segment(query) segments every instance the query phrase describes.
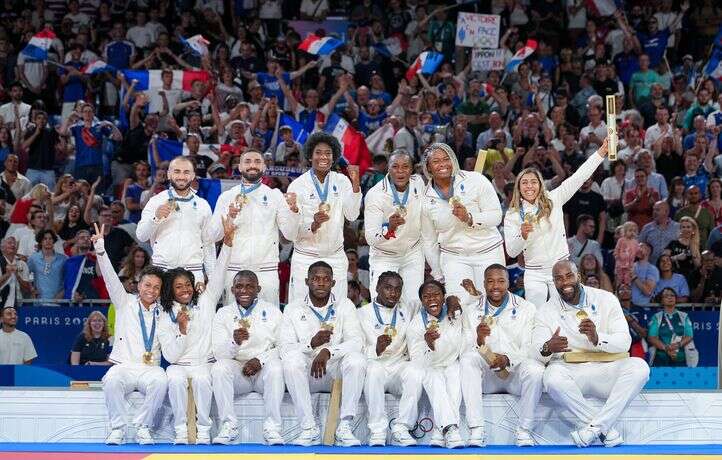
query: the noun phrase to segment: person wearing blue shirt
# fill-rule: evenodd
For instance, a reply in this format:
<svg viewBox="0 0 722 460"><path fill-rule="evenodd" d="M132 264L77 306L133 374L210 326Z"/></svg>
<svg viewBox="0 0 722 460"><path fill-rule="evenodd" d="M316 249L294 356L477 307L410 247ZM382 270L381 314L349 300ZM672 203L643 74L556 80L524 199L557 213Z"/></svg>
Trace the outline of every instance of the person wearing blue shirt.
<svg viewBox="0 0 722 460"><path fill-rule="evenodd" d="M678 273L673 273L673 263L669 254L662 254L657 261L657 266L660 276L659 280L656 285L653 295L656 299L665 288L672 288L677 293L679 302L686 302L689 300L690 292L688 283L685 277Z"/></svg>
<svg viewBox="0 0 722 460"><path fill-rule="evenodd" d="M129 68L135 57L135 45L130 41L124 39L125 35L123 24L117 21L113 26L113 28L110 33L112 40L107 43L103 50L103 58L107 64L117 69L124 69Z"/></svg>
<svg viewBox="0 0 722 460"><path fill-rule="evenodd" d="M36 239L39 249L28 258L27 264L30 271L34 276L34 289L39 299L59 299L63 298L64 290L64 266L68 257L55 251L54 246L58 239L54 231L50 230L42 230L37 234Z"/></svg>
<svg viewBox="0 0 722 460"><path fill-rule="evenodd" d="M284 109L285 105L285 96L279 83L279 79L283 79L286 85L291 85L291 81L302 75L309 69L317 65L317 61L311 61L297 70L289 73L284 71L277 59L271 56L267 60L267 72L263 72L253 73L242 70L241 73L245 79L256 79L263 89L264 96L269 98L276 97L279 108Z"/></svg>
<svg viewBox="0 0 722 460"><path fill-rule="evenodd" d="M693 186L697 186L699 189L703 199L706 198L707 189L707 185L710 179L710 175L705 164L701 167L699 159L694 153L687 153L684 158L685 174L682 179L686 189Z"/></svg>
<svg viewBox="0 0 722 460"><path fill-rule="evenodd" d="M635 46L638 50L642 50L645 54L649 55L651 68L656 68L662 60L666 49L671 31L676 29L678 24L683 18L690 4L686 2L681 5L681 12L671 24L666 29L660 30L657 18L651 17L647 22L647 33L637 32L635 39L636 41ZM627 35L629 31L627 25L625 32Z"/></svg>
<svg viewBox="0 0 722 460"><path fill-rule="evenodd" d="M63 90L62 95L62 109L61 116L64 119L71 113L77 101L84 99L86 87L85 82L89 75L83 74L81 70L84 65L81 61L81 57L83 50L83 45L76 43L72 48L70 52L70 60L62 66L58 66L58 73Z"/></svg>
<svg viewBox="0 0 722 460"><path fill-rule="evenodd" d="M649 304L659 278L659 272L657 268L648 261L651 250L651 246L646 243L639 243L638 261L634 265L632 280L632 303L637 306L642 305Z"/></svg>
<svg viewBox="0 0 722 460"><path fill-rule="evenodd" d="M625 37L623 40L623 51L614 57L614 64L616 68L618 77L626 87L630 84L632 75L639 70L639 58L634 49L633 43L631 38Z"/></svg>

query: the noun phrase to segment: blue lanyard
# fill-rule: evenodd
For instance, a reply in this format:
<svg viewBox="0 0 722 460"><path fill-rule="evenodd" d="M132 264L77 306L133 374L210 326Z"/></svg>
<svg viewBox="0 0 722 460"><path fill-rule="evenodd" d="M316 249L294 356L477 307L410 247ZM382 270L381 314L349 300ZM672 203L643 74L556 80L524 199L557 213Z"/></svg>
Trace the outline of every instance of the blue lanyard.
<svg viewBox="0 0 722 460"><path fill-rule="evenodd" d="M563 304L569 305L572 308L576 310L584 310L584 309L586 302L586 293L582 286L580 284L580 296L579 303L576 305L572 305L564 301L560 298ZM596 311L596 306L592 304L591 307L592 311Z"/></svg>
<svg viewBox="0 0 722 460"><path fill-rule="evenodd" d="M182 202L187 202L191 201L194 197L194 193L190 193L188 197L185 198L173 195L170 188L167 191L169 198L169 200L172 200Z"/></svg>
<svg viewBox="0 0 722 460"><path fill-rule="evenodd" d="M237 307L240 315L242 319L250 316L258 301L257 297L250 306L246 308L244 313L242 308L237 303Z"/></svg>
<svg viewBox="0 0 722 460"><path fill-rule="evenodd" d="M259 179L259 181L251 185L250 187L246 188L243 183L241 180L240 186L242 195L247 195L251 193L257 189L261 186L262 183Z"/></svg>
<svg viewBox="0 0 722 460"><path fill-rule="evenodd" d="M173 323L177 323L177 318L172 308L169 311L169 315ZM191 310L194 308L193 304L191 304L187 306L188 311L189 310Z"/></svg>
<svg viewBox="0 0 722 460"><path fill-rule="evenodd" d="M373 302L373 306L374 310L377 320L380 325L387 326L387 324L382 320L380 313L378 304L375 302ZM391 321L388 325L392 328L395 328L396 323L397 319L397 314L398 310L397 308L393 308L393 313Z"/></svg>
<svg viewBox="0 0 722 460"><path fill-rule="evenodd" d="M443 319L447 316L447 312L448 308L445 302L442 307L442 311L437 319L439 323L443 321ZM424 325L425 328L426 326L427 328L429 319L428 318L428 314L425 308L423 307L422 306L421 313L422 318Z"/></svg>
<svg viewBox="0 0 722 460"><path fill-rule="evenodd" d="M396 206L406 207L408 200L410 189L410 183L408 184L406 189L401 200L399 199L399 195L393 182L390 177L388 179L393 198L393 204Z"/></svg>
<svg viewBox="0 0 722 460"><path fill-rule="evenodd" d="M454 195L454 185L455 177L452 176L451 180L450 189L448 197L446 197L444 193L434 184L433 183L433 187L437 194L439 198L445 201L449 201Z"/></svg>
<svg viewBox="0 0 722 460"><path fill-rule="evenodd" d="M500 316L503 311L507 306L510 299L510 297L509 293L507 293L502 303L496 310L492 316L493 317L495 317ZM485 300L484 311L485 316L489 316L489 311L490 305L488 301L488 296Z"/></svg>
<svg viewBox="0 0 722 460"><path fill-rule="evenodd" d="M311 169L310 173L313 183L319 198L322 203L324 203L327 201L328 197L330 178L330 172L325 179L323 192L321 189L319 179L316 177L315 172Z"/></svg>
<svg viewBox="0 0 722 460"><path fill-rule="evenodd" d="M156 328L156 320L155 311L153 311L153 316L152 325L149 337L146 325L144 320L142 307L139 301L139 308L138 312L144 346L146 352L151 352Z"/></svg>
<svg viewBox="0 0 722 460"><path fill-rule="evenodd" d="M331 319L332 319L335 312L334 309L334 304L332 303L329 305L325 317L322 317L316 310L316 309L307 297L306 300L308 305L310 309L321 323L327 323Z"/></svg>

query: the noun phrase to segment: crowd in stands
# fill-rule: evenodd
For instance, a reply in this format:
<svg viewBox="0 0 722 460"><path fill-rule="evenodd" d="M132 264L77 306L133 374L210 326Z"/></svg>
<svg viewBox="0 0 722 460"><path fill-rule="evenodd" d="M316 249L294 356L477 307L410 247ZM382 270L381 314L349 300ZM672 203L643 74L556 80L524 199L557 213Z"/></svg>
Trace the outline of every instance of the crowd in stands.
<svg viewBox="0 0 722 460"><path fill-rule="evenodd" d="M722 294L722 94L720 82L703 72L722 22L722 5L714 1L630 0L611 16L597 15L584 0L498 0L431 3L427 0L362 0L356 4L339 0L82 0L7 0L0 6L0 162L0 237L0 294L5 305L20 305L23 299L57 300L108 299L98 272L88 230L94 221L105 225L105 246L128 291L135 290L140 270L150 262L149 247L136 239L135 225L148 198L166 189L166 165L149 157L159 139L182 140L184 152L195 161L197 178L237 178L238 154L249 146L262 150L268 166L305 167L301 146L278 120L285 112L311 131L321 129L335 112L367 137L389 125L393 128L361 179L364 192L384 178L388 153L399 147L413 153L418 166L425 147L433 142L448 142L463 169L474 170L479 149L487 150L485 170L506 209L517 172L535 165L553 189L601 145L606 132L604 97L616 95L619 160L605 162L564 207L569 248L585 284L616 292L629 314L630 328L657 348L670 346L670 329L692 334L687 315L674 315L676 303L697 302L719 305ZM500 45L507 63L528 38L538 41L536 52L511 72L473 70L470 48L455 47L456 15L461 11L501 15ZM127 81L122 72L84 73L83 67L99 59L118 69L206 70L210 80L195 79L187 92L171 87L172 72L162 72L163 87L137 91L138 80ZM361 220L348 223L345 242L349 265L349 296L358 306L369 301L368 247L364 240ZM297 49L303 37L290 19L316 21L315 34L326 35L324 19L337 15L346 20L342 47L329 56L313 56ZM107 337L96 315L73 348L72 363L103 362L94 354ZM435 73L404 78L408 66L425 49L441 52L445 60ZM34 60L21 52L32 35L46 28L56 33L47 60ZM641 324L630 309L660 301L666 310ZM396 58L385 55L375 45L390 37L399 37L406 50ZM200 33L210 42L208 55L197 55L180 39ZM523 260L508 260L514 293L523 293ZM283 286L287 282L292 245L283 242L279 270ZM266 184L284 191L293 177L266 177ZM667 363L668 354L658 353L654 363ZM664 318L676 323L663 328Z"/></svg>

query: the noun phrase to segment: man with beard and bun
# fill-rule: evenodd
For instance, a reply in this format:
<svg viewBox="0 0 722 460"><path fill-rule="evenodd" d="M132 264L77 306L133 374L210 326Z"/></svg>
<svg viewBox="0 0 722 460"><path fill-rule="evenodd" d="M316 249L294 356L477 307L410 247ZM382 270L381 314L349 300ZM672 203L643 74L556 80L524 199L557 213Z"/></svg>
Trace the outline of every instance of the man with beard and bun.
<svg viewBox="0 0 722 460"><path fill-rule="evenodd" d="M364 337L359 324L355 306L348 298L336 296L331 292L335 283L332 266L323 261L317 261L308 268L306 283L308 287L308 294L303 298L290 303L285 308L278 336L285 381L300 420L301 434L295 439L294 444L308 446L320 443L320 432L313 415L311 392L330 391L332 379L342 379L340 420L334 436L336 445L348 447L361 445L353 435L351 421L357 413L359 400L363 389L366 366L366 359L362 352Z"/></svg>
<svg viewBox="0 0 722 460"><path fill-rule="evenodd" d="M504 262L503 240L497 228L501 221L502 215L500 203L492 185L488 179L478 172L461 171L454 152L447 144L435 143L426 150L422 164L424 172L429 181L424 194L421 218L421 229L426 259L431 268L434 279L445 282L450 294L463 294L462 279L471 277L476 285L483 285L484 269L491 264Z"/></svg>
<svg viewBox="0 0 722 460"><path fill-rule="evenodd" d="M242 177L242 182L223 193L218 199L210 226L211 237L215 242L223 237L222 216L229 215L237 227L234 246L225 280L227 299L231 298L230 293L235 274L241 270L249 270L255 273L261 286L260 297L277 306L279 301L279 279L278 274L279 252L279 228L286 239L293 240L298 227L299 214L294 192L287 194L285 198L279 190L273 189L262 183L261 179L266 168L262 153L252 148L241 154L238 168Z"/></svg>
<svg viewBox="0 0 722 460"><path fill-rule="evenodd" d="M470 433L468 446L485 446L482 393L509 393L520 397L519 425L516 431L516 445L522 447L535 445L531 433L536 407L542 393L544 366L528 357L532 330L536 308L533 304L510 292L508 271L503 265L493 264L486 268L484 278L485 296L480 296L471 280L464 280L463 284L471 296L471 304L464 309L466 350L462 355L460 361L462 375L461 386ZM490 364L482 355L488 349L495 354Z"/></svg>
<svg viewBox="0 0 722 460"><path fill-rule="evenodd" d="M153 252L152 263L160 268L167 269L181 267L193 273L196 281L195 289L202 293L205 286L203 268L205 263L206 274L211 275L215 261L215 245L209 231L211 216L211 210L208 203L191 189L191 184L195 178L194 165L187 157L179 156L171 161L168 168L169 189L152 197L143 209L140 221L137 226L136 235L141 242L150 241Z"/></svg>
<svg viewBox="0 0 722 460"><path fill-rule="evenodd" d="M197 416L197 437L196 444L210 444L210 434L211 424L210 413L212 397L211 378L211 364L213 357L211 346L211 328L218 301L223 293L224 273L228 264L235 228L231 219L223 217L224 244L217 261L217 270L210 276L207 289L200 295L195 291L194 274L182 268L174 268L165 273L161 299L163 310L159 323L159 339L163 356L171 364L166 370L168 381L168 393L173 413L176 437L173 444L188 444L187 418L188 396L188 381L190 377Z"/></svg>
<svg viewBox="0 0 722 460"><path fill-rule="evenodd" d="M618 300L613 294L603 290L581 285L575 263L565 260L555 263L552 273L554 284L559 296L547 301L536 313L533 332L531 353L541 362L547 364L544 376L544 387L552 399L582 422L584 426L570 433L577 447L590 447L598 438L607 447L613 447L623 443L623 437L613 428L615 423L630 401L637 396L649 378L649 366L641 358L629 357L607 362L595 362L569 363L564 361L564 354L571 351L625 353L629 350L631 341L628 325ZM607 399L601 409L597 409L586 401L584 394Z"/></svg>
<svg viewBox="0 0 722 460"><path fill-rule="evenodd" d="M434 279L423 283L418 292L422 307L412 320L407 332L408 347L412 365L424 371L423 386L428 396L433 411L435 424L430 442L432 446L452 448L463 447L464 442L459 433L461 394L459 356L464 343L461 319L447 318L447 305L444 301L446 292L443 285Z"/></svg>
<svg viewBox="0 0 722 460"><path fill-rule="evenodd" d="M160 311L157 301L160 295L163 273L160 268L150 265L141 270L137 296L127 293L114 269L105 249L104 240L104 228L95 224L95 233L91 238L94 244L99 266L115 309L114 344L109 360L114 364L103 377L103 390L111 427L111 431L106 440L106 444L117 445L122 444L125 434L129 405L128 396L135 390L144 395L144 399L133 419L133 423L137 426L136 441L140 444L153 444L154 441L149 428L165 398L167 386L166 374L160 366L161 353L156 327Z"/></svg>
<svg viewBox="0 0 722 460"><path fill-rule="evenodd" d="M291 262L291 276L289 286L289 302L300 301L305 297L308 291L307 286L303 283L310 265L320 260L332 266L334 283L333 292L337 299L347 299L347 278L348 260L344 251L344 219L351 221L357 220L360 210L362 197L358 165L348 165L348 177L331 170L341 155L341 146L336 138L326 133L316 132L309 137L304 147L304 152L307 162L311 164L311 169L292 182L287 191L296 195L299 203L300 217L294 242L294 250Z"/></svg>
<svg viewBox="0 0 722 460"><path fill-rule="evenodd" d="M372 187L365 196L365 238L369 245L370 287L371 300L376 297L376 286L381 273L391 271L399 273L404 280L403 287L403 298L406 303L414 301L417 297L418 288L424 280L424 256L421 243L421 219L422 195L425 185L419 176L413 174L413 159L406 150L396 150L389 159L389 172L384 180Z"/></svg>
<svg viewBox="0 0 722 460"><path fill-rule="evenodd" d="M418 403L422 390L423 370L409 362L407 353L406 332L411 319L409 310L405 304L400 302L403 286L403 279L397 272L385 271L378 278L378 287L374 302L361 307L357 312L364 335L367 360L366 377L364 391L368 408L369 446L385 446L389 425L388 416L385 409L385 395L386 391L399 396L399 414L390 425L393 443L402 446L416 445L416 441L409 435L409 429L415 425L418 413Z"/></svg>
<svg viewBox="0 0 722 460"><path fill-rule="evenodd" d="M263 430L264 439L268 445L284 444L284 440L280 433L282 426L280 410L284 392L283 370L277 347L278 331L283 316L277 305L260 298L261 288L257 277L252 271L242 270L234 275L232 290L235 301L219 310L213 321L213 352L217 360L212 369L213 387L221 428L214 440L214 444L231 444L239 435L236 415L234 409L234 397L255 391L263 394L265 411Z"/></svg>

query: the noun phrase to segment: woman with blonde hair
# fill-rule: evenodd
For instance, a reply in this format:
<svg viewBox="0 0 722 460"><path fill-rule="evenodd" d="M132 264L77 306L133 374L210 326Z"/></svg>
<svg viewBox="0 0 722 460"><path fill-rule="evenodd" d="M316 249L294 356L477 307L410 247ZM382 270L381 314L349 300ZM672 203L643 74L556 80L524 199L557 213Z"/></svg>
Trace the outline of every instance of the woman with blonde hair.
<svg viewBox="0 0 722 460"><path fill-rule="evenodd" d="M64 174L57 182L52 198L52 202L54 206L53 222L62 222L65 218L68 210L71 204L77 202L80 198L80 194L78 186L72 175L68 174Z"/></svg>
<svg viewBox="0 0 722 460"><path fill-rule="evenodd" d="M575 173L564 181L552 191L547 191L542 174L535 168L526 168L517 175L511 202L504 219L504 235L508 256L515 257L523 252L525 263L524 282L526 299L539 307L547 301L551 292L555 292L552 276L552 267L558 261L568 259L569 255L562 207L594 172L603 161L607 154L608 139L605 139L601 147L584 162Z"/></svg>
<svg viewBox="0 0 722 460"><path fill-rule="evenodd" d="M694 282L701 264L700 237L699 228L696 221L691 216L684 216L679 219L680 229L679 237L675 240L671 241L667 246L666 251L671 257L673 265L673 271L684 275L690 285L697 285Z"/></svg>
<svg viewBox="0 0 722 460"><path fill-rule="evenodd" d="M72 365L94 365L109 366L113 364L107 359L110 352L110 334L108 326L108 321L104 314L97 310L90 313L84 326L82 331L77 338L71 352L70 361Z"/></svg>

